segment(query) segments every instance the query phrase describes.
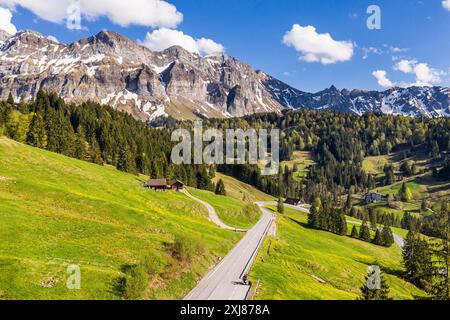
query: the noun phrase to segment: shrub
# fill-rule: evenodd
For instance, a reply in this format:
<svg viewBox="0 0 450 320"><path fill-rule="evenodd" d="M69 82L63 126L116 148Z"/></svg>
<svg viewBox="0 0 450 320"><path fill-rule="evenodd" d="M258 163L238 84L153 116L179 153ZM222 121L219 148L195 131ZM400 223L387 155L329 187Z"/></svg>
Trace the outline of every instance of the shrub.
<svg viewBox="0 0 450 320"><path fill-rule="evenodd" d="M187 262L191 262L194 256L203 253L205 249L203 244L202 244L196 239L192 237L184 236L176 236L174 243L172 243L170 247L172 254L177 260Z"/></svg>

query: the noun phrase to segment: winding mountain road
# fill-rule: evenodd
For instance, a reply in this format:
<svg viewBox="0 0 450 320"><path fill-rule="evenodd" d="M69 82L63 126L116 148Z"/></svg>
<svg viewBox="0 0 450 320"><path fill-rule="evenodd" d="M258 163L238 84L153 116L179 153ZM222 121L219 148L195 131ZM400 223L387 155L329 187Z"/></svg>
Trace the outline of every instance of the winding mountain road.
<svg viewBox="0 0 450 320"><path fill-rule="evenodd" d="M261 219L251 228L241 240L223 260L201 280L195 288L186 296L184 300L245 300L250 290L250 286L243 283L243 276L248 273L275 218L275 216L267 209L263 207L269 203L262 202L257 204L262 212ZM222 225L220 221L215 221L217 225ZM213 212L215 211L209 203L207 207L211 207ZM231 227L224 225L227 230Z"/></svg>

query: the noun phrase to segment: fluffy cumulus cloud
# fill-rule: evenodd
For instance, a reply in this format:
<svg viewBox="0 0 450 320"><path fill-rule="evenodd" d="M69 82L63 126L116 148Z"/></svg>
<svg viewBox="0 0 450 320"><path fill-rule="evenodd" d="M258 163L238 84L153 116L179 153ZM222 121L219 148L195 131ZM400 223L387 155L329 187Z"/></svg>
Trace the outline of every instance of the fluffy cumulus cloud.
<svg viewBox="0 0 450 320"><path fill-rule="evenodd" d="M378 84L383 87L389 88L394 86L394 85L387 77L387 72L383 70L377 70L372 73L372 74L377 80Z"/></svg>
<svg viewBox="0 0 450 320"><path fill-rule="evenodd" d="M443 3L442 4L445 9L449 11L450 11L450 0L445 0L441 2Z"/></svg>
<svg viewBox="0 0 450 320"><path fill-rule="evenodd" d="M74 12L74 8L79 8L81 17L90 20L94 20L100 17L106 17L112 22L121 26L138 25L156 27L175 27L183 20L183 16L174 5L162 0L80 0L0 0L0 5L14 9L19 6L29 10L41 19L56 23L64 23L68 18L69 13Z"/></svg>
<svg viewBox="0 0 450 320"><path fill-rule="evenodd" d="M15 26L11 21L12 17L12 14L10 10L5 8L0 7L0 29L5 31L12 35L16 33L17 31L16 27Z"/></svg>
<svg viewBox="0 0 450 320"><path fill-rule="evenodd" d="M301 52L300 60L308 62L319 62L325 65L347 61L352 58L354 51L354 45L348 41L337 41L333 39L329 33L321 34L317 32L315 27L309 26L304 27L298 24L294 24L291 30L286 33L283 38L283 43L288 46L295 48L300 54Z"/></svg>
<svg viewBox="0 0 450 320"><path fill-rule="evenodd" d="M195 39L181 31L165 28L161 28L147 33L146 38L140 43L143 45L154 51L161 51L171 46L178 45L191 52L202 54L211 54L224 52L224 47L210 39L200 38L202 39Z"/></svg>
<svg viewBox="0 0 450 320"><path fill-rule="evenodd" d="M416 82L413 84L419 86L432 86L437 84L441 82L441 78L445 73L445 72L429 67L427 63L420 63L416 60L411 60L403 59L396 63L393 69L406 74L414 74Z"/></svg>
<svg viewBox="0 0 450 320"><path fill-rule="evenodd" d="M59 43L59 40L54 36L50 35L46 38L49 39L51 41L58 43Z"/></svg>

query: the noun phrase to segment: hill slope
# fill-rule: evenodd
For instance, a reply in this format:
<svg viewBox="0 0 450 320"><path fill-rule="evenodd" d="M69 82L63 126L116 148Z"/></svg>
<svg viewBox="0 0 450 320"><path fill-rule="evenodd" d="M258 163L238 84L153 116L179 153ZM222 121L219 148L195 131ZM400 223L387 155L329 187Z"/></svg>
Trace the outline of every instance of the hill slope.
<svg viewBox="0 0 450 320"><path fill-rule="evenodd" d="M144 297L153 299L168 298L181 298L194 286L198 278L230 250L239 239L241 235L220 229L207 220L207 214L203 206L181 194L173 192L157 193L141 188L142 178L120 172L110 167L98 166L20 144L5 138L0 138L0 275L0 298L17 299L115 299L120 297L116 289L117 280L124 276L123 270L130 265L146 263L151 271L148 278L150 284L145 291ZM81 290L70 290L66 289L67 265L78 264L81 268ZM189 259L180 259L173 254L173 244L176 239L195 244Z"/></svg>
<svg viewBox="0 0 450 320"><path fill-rule="evenodd" d="M425 295L422 291L400 278L398 274L401 270L401 251L396 245L388 249L345 237L338 236L330 233L310 229L306 227L307 216L286 207L286 215L277 217L277 240L267 239L251 274L260 279L261 283L257 298L261 299L330 300L354 300L359 294L368 266L372 265L377 261L384 271L391 288L391 296L396 299L412 299L414 295Z"/></svg>

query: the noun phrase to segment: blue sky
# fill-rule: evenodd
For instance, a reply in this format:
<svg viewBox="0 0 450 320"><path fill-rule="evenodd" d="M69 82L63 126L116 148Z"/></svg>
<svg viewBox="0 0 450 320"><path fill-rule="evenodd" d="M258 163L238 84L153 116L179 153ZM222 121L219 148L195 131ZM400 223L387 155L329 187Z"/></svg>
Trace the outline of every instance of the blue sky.
<svg viewBox="0 0 450 320"><path fill-rule="evenodd" d="M158 9L156 16L146 14L141 4L152 5L157 0L126 0L128 6L125 11L121 5L104 7L105 0L91 0L92 5L83 12L81 30L67 30L63 17L59 17L59 4L75 0L59 0L58 5L50 6L55 0L49 0L47 9L45 2L29 0L22 6L19 0L0 0L0 7L7 8L12 14L11 22L18 30L31 29L54 36L61 42L69 43L96 33L103 29L114 30L136 40L141 40L152 48L163 46L167 43L167 33L152 33L162 28L171 28L183 33L183 42L195 50L203 51L196 39L204 38L214 40L205 47L219 48L221 44L227 53L304 91L319 91L334 84L339 88L353 88L382 90L393 85L405 86L414 84L450 86L450 0L388 0L384 1L346 0L316 0L312 1L290 0L166 0L165 7ZM366 23L369 16L366 12L369 5L378 5L381 10L381 30L368 30ZM283 42L284 35L290 31L289 37ZM0 26L8 22L3 17ZM295 23L299 28L293 30ZM119 0L108 0L115 3Z"/></svg>

